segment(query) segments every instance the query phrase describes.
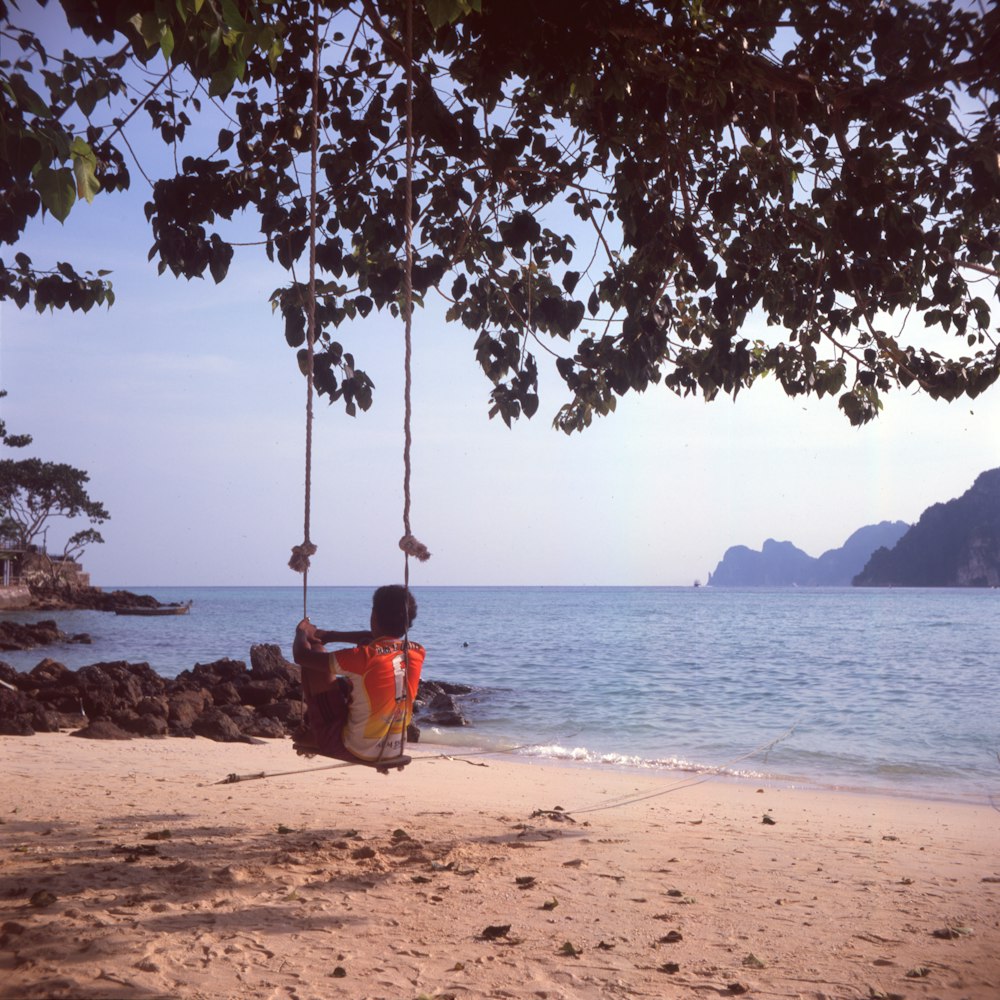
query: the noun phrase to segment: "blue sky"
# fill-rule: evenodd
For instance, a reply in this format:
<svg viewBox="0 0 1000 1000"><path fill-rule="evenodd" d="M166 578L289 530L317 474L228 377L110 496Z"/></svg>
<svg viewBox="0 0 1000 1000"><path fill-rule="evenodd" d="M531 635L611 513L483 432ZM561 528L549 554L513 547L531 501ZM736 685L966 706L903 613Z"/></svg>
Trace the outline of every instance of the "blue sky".
<svg viewBox="0 0 1000 1000"><path fill-rule="evenodd" d="M875 425L852 429L831 401L793 401L763 382L736 400L679 399L659 388L621 401L617 412L571 439L550 427L565 396L555 372L543 371L540 413L510 430L487 417L490 385L476 365L470 333L443 322L444 304L433 301L415 317L413 527L435 556L413 570L413 585L545 584L672 585L704 580L731 544L761 545L767 537L792 541L814 556L839 545L860 526L886 519L914 521L929 504L958 496L986 469L1000 466L1000 389L972 402L939 403L907 393L892 393ZM29 453L89 470L92 495L105 503L113 518L101 529L107 543L89 550L84 561L97 585L297 584L286 564L291 547L301 540L305 386L267 298L285 275L255 250L240 250L224 284L159 277L145 256L152 239L142 214L146 182L134 171L132 191L76 206L65 224L35 219L20 247L37 261L68 260L85 269L110 268L118 302L109 310L41 315L0 304L0 385L10 392L2 404L9 429L35 436ZM403 330L398 322L374 315L341 334L377 385L374 409L353 419L319 401L315 429L312 536L319 546L310 580L318 584L376 584L401 577ZM76 525L53 525L48 547L58 549Z"/></svg>

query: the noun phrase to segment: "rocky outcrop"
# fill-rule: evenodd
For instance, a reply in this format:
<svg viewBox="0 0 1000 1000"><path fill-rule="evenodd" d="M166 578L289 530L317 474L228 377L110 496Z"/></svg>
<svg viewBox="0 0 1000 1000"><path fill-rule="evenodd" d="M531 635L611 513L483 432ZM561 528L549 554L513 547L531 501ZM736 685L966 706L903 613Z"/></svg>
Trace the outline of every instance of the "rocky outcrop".
<svg viewBox="0 0 1000 1000"><path fill-rule="evenodd" d="M864 527L853 533L840 548L828 550L816 559L787 541L780 542L768 538L759 553L745 546L736 546L729 548L713 574L709 574L709 584L720 587L797 586L849 586L856 575L879 546L893 545L909 529L905 522L884 522Z"/></svg>
<svg viewBox="0 0 1000 1000"><path fill-rule="evenodd" d="M112 612L125 608L155 608L165 606L152 596L133 593L125 590L118 590L107 592L95 587L69 587L62 584L54 586L32 586L30 609L42 611L69 610L94 610Z"/></svg>
<svg viewBox="0 0 1000 1000"><path fill-rule="evenodd" d="M966 494L947 502L931 505L895 545L878 549L853 582L858 586L938 587L1000 587L1000 468L981 473Z"/></svg>
<svg viewBox="0 0 1000 1000"><path fill-rule="evenodd" d="M25 650L60 643L92 643L89 634L82 633L71 635L62 632L54 620L45 620L31 624L0 621L0 651Z"/></svg>
<svg viewBox="0 0 1000 1000"><path fill-rule="evenodd" d="M462 727L470 724L461 710L461 699L473 693L473 688L467 685L422 680L418 692L418 696L414 704L415 713L422 725L450 727Z"/></svg>
<svg viewBox="0 0 1000 1000"><path fill-rule="evenodd" d="M20 578L17 583L7 586L0 586L0 610L56 611L61 610L95 610L113 612L123 608L155 608L164 606L155 598L122 590L107 592L90 585L90 577L77 562L71 559L62 559L31 550L14 567Z"/></svg>
<svg viewBox="0 0 1000 1000"><path fill-rule="evenodd" d="M64 729L76 728L86 723L77 698L67 690L64 697L53 681L56 672L49 665L49 660L44 662L34 669L39 673L32 683L26 682L29 675L21 674L6 664L0 663L0 735L32 735L36 732L54 732ZM71 671L61 667L70 676ZM44 689L46 696L39 696Z"/></svg>
<svg viewBox="0 0 1000 1000"><path fill-rule="evenodd" d="M70 729L83 738L106 739L173 736L180 737L200 736L223 742L248 742L258 738L278 738L294 735L303 723L302 694L298 668L286 661L277 645L263 644L250 648L250 668L242 661L227 659L196 665L173 679L163 679L146 663L111 662L89 665L74 671L49 658L26 674L0 662L0 735L26 735ZM458 701L472 688L422 680L414 711L419 723L446 727L467 725ZM411 725L407 740L417 742L420 734L418 725Z"/></svg>

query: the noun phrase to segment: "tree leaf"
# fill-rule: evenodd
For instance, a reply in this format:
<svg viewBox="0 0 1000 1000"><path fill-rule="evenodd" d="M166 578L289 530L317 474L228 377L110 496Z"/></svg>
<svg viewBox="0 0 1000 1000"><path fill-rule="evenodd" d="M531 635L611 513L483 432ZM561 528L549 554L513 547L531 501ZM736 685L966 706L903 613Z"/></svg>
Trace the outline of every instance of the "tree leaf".
<svg viewBox="0 0 1000 1000"><path fill-rule="evenodd" d="M64 222L76 200L76 188L73 171L69 168L54 169L46 167L38 171L34 178L35 186L45 208L60 222Z"/></svg>
<svg viewBox="0 0 1000 1000"><path fill-rule="evenodd" d="M211 75L209 90L209 96L226 97L232 89L239 74L239 66L235 60L229 59L221 69Z"/></svg>
<svg viewBox="0 0 1000 1000"><path fill-rule="evenodd" d="M237 29L242 32L247 31L250 26L243 17L233 0L222 0L221 5L225 22L228 27Z"/></svg>
<svg viewBox="0 0 1000 1000"><path fill-rule="evenodd" d="M161 51L165 59L169 62L173 53L175 45L174 35L169 25L164 24L161 30L159 41Z"/></svg>
<svg viewBox="0 0 1000 1000"><path fill-rule="evenodd" d="M97 99L97 90L91 82L78 89L76 96L76 103L85 116L89 117L92 113L96 105Z"/></svg>
<svg viewBox="0 0 1000 1000"><path fill-rule="evenodd" d="M7 80L8 88L18 104L36 116L48 118L52 116L52 111L46 103L27 83L20 74L14 74Z"/></svg>
<svg viewBox="0 0 1000 1000"><path fill-rule="evenodd" d="M93 202L94 197L101 189L101 184L96 175L97 159L89 144L77 136L71 145L72 165L76 183L76 196L83 198L89 203Z"/></svg>
<svg viewBox="0 0 1000 1000"><path fill-rule="evenodd" d="M209 268L215 283L220 283L227 275L233 256L233 249L231 245L222 241L217 235L213 235Z"/></svg>
<svg viewBox="0 0 1000 1000"><path fill-rule="evenodd" d="M148 12L135 14L131 20L139 32L146 43L148 48L152 48L158 45L161 31L159 18L154 13Z"/></svg>
<svg viewBox="0 0 1000 1000"><path fill-rule="evenodd" d="M425 0L425 8L432 26L436 29L455 22L462 15L464 4L459 0Z"/></svg>

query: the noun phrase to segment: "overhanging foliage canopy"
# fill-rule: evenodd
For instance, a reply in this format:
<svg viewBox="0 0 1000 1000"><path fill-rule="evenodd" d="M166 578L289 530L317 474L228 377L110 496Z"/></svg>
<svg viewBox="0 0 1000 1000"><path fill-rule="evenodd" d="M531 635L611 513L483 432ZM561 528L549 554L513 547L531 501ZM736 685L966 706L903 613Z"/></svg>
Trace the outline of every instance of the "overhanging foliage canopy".
<svg viewBox="0 0 1000 1000"><path fill-rule="evenodd" d="M551 353L570 394L555 423L568 432L613 409L617 396L661 382L678 393L733 394L766 374L791 394L834 395L853 424L872 419L890 388L915 386L936 398L976 397L1000 372L995 312L1000 255L1000 105L995 54L1000 48L998 0L962 8L949 2L624 0L528 3L523 0L414 0L416 294L448 299L448 318L467 326L477 359L492 384L491 411L509 420L536 411L538 352ZM353 409L370 404L372 384L335 337L339 324L377 309L399 310L403 281L404 3L399 0L276 0L61 0L68 23L119 48L97 60L48 53L0 0L5 54L2 84L0 242L13 243L41 210L63 219L75 200L130 184L127 135L145 120L176 153L177 173L150 179L151 258L176 275L224 278L233 256L228 220L255 212L267 251L291 276L273 295L292 348L304 342L308 232L317 233L318 388ZM0 293L21 305L88 307L111 298L105 275L80 275L65 261L47 273L18 253L0 268ZM308 191L313 44L321 44L318 206L310 218Z"/></svg>

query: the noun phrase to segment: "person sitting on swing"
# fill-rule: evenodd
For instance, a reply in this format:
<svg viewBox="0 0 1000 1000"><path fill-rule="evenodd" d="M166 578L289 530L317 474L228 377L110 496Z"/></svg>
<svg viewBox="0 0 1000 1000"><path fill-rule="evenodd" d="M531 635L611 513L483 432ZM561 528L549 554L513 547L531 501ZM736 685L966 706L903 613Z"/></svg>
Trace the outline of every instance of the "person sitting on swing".
<svg viewBox="0 0 1000 1000"><path fill-rule="evenodd" d="M376 762L400 756L404 743L403 736L411 718L425 652L423 646L403 639L417 612L416 600L401 584L379 587L373 594L369 631L348 632L319 629L306 618L298 623L293 643L293 661L300 666L308 727L311 731L310 751L348 761ZM328 653L325 643L350 643L353 647Z"/></svg>

